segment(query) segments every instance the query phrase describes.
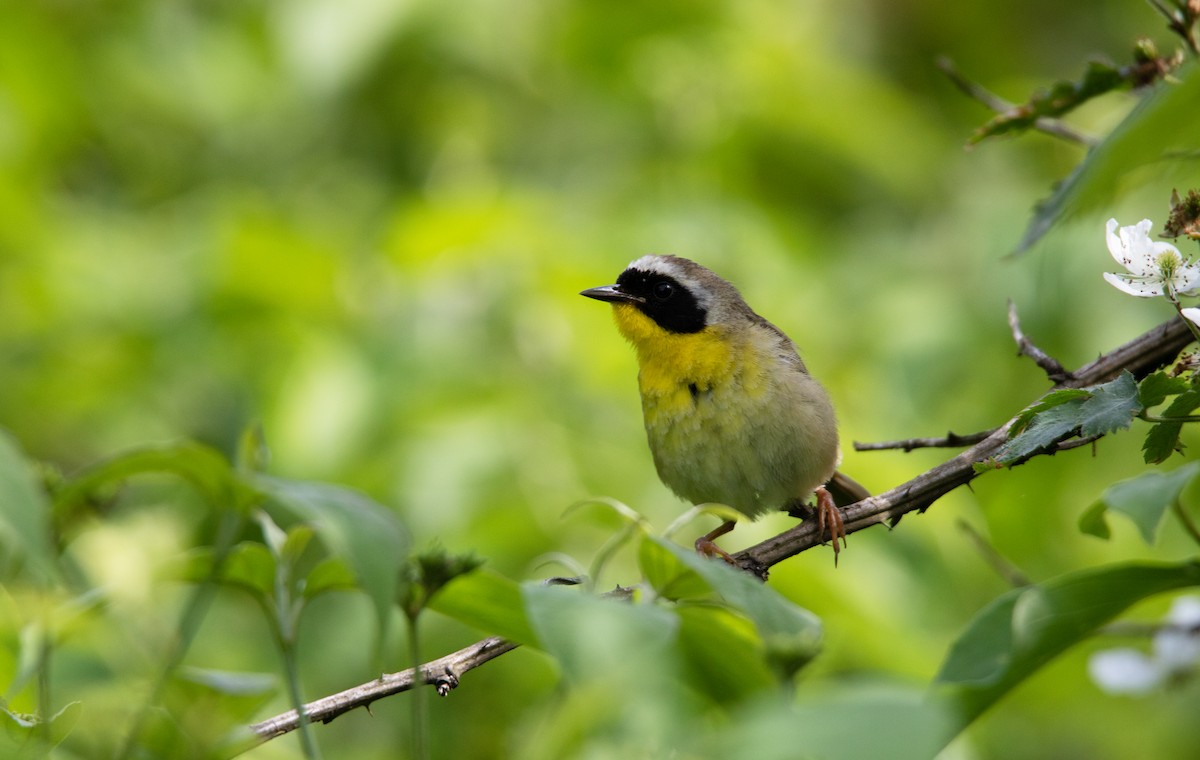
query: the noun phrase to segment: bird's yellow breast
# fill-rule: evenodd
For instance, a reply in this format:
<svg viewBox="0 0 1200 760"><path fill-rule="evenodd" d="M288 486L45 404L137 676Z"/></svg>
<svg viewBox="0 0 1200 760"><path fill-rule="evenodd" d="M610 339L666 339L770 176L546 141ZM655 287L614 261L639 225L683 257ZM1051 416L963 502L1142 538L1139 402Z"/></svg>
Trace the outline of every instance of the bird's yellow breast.
<svg viewBox="0 0 1200 760"><path fill-rule="evenodd" d="M673 333L665 330L634 306L630 304L617 304L612 312L619 331L635 346L639 363L639 384L644 402L650 402L647 411L667 412L692 406L694 394L710 391L726 384L737 376L743 393L753 394L759 384L753 381L759 374L760 369L755 356L732 342L725 331L712 327L693 333Z"/></svg>

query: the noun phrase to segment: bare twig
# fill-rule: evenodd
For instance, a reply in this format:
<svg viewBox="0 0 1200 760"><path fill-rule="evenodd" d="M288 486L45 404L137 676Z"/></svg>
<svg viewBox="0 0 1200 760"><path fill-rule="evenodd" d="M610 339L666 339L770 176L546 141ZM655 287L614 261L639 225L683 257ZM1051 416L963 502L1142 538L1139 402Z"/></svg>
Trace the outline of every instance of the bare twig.
<svg viewBox="0 0 1200 760"><path fill-rule="evenodd" d="M925 509L946 493L973 480L977 475L974 466L993 457L1005 442L1014 418L998 428L982 441L944 463L895 488L847 507L842 511L847 534L881 523L892 523L905 513ZM1072 373L1054 388L1089 386L1111 380L1126 369L1139 378L1170 362L1192 339L1189 329L1177 319L1172 319ZM763 577L772 565L822 543L814 521L808 521L734 555L740 566Z"/></svg>
<svg viewBox="0 0 1200 760"><path fill-rule="evenodd" d="M938 58L936 63L938 67L960 91L998 114L1009 112L1017 106L965 77L948 57L943 56ZM1080 132L1060 120L1047 117L1040 117L1034 121L1034 128L1046 134L1089 147L1099 144L1097 139Z"/></svg>
<svg viewBox="0 0 1200 760"><path fill-rule="evenodd" d="M1017 346L1019 355L1027 356L1043 369L1052 382L1061 383L1071 378L1071 374L1064 368L1060 362L1035 345L1022 331L1015 304L1010 298L1008 302L1008 322L1013 339Z"/></svg>
<svg viewBox="0 0 1200 760"><path fill-rule="evenodd" d="M327 723L344 713L357 708L368 706L376 700L426 684L434 686L440 695L444 696L457 686L462 675L477 667L516 648L519 644L497 637L490 637L421 666L419 677L414 667L397 673L385 674L374 680L333 695L328 696L305 705L304 710L308 721ZM255 745L294 730L299 726L297 711L292 710L250 726L250 730L255 736ZM240 752L249 747L241 747Z"/></svg>
<svg viewBox="0 0 1200 760"><path fill-rule="evenodd" d="M980 442L947 462L883 494L862 500L842 510L847 534L900 516L908 512L925 509L941 496L977 477L973 465L993 456L1006 439L1012 420L986 435ZM456 687L462 674L516 648L517 644L498 637L491 637L420 667L418 679L417 668L382 676L378 679L304 705L305 715L313 722L328 722L346 712L422 684L434 685L443 696ZM1055 387L1080 387L1107 381L1126 370L1140 377L1170 362L1193 338L1181 320L1173 319L1103 356L1074 373ZM816 522L811 520L734 555L740 565L764 578L770 566L821 544ZM299 720L294 710L249 726L252 737L229 756L296 729Z"/></svg>
<svg viewBox="0 0 1200 760"><path fill-rule="evenodd" d="M1199 11L1193 10L1196 4L1190 3L1184 8L1169 8L1159 0L1148 0L1149 4L1153 6L1167 21L1167 27L1181 37L1193 55L1200 55L1200 47L1195 34L1195 26L1196 16Z"/></svg>
<svg viewBox="0 0 1200 760"><path fill-rule="evenodd" d="M968 434L957 434L952 431L948 431L945 437L923 438L913 438L894 441L872 442L863 443L854 441L853 446L856 452L900 449L907 452L920 448L960 448L978 443L992 434L994 429Z"/></svg>

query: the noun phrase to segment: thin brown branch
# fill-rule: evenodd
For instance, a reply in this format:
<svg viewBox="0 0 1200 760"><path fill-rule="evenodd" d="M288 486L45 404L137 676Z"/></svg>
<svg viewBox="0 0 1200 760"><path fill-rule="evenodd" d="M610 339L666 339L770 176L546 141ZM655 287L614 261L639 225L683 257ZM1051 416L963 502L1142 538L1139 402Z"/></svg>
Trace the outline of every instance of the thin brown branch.
<svg viewBox="0 0 1200 760"><path fill-rule="evenodd" d="M1072 375L1059 362L1033 343L1024 333L1021 327L1015 304L1010 298L1008 302L1008 322L1013 339L1017 346L1019 355L1027 356L1043 369L1052 382L1061 383L1069 379Z"/></svg>
<svg viewBox="0 0 1200 760"><path fill-rule="evenodd" d="M1006 440L1012 420L986 435L979 443L939 466L883 494L862 500L842 510L847 534L886 521L893 521L909 511L923 510L946 493L975 479L974 464L991 458ZM419 667L420 677L415 669L384 675L377 679L305 705L304 712L311 722L328 722L349 711L422 684L434 685L443 696L456 687L462 674L516 648L517 644L498 637L491 637ZM1081 368L1056 387L1079 387L1104 382L1127 370L1140 377L1170 362L1193 338L1181 320L1171 320ZM814 521L809 521L734 555L741 566L763 577L772 565L821 544ZM248 727L252 737L229 753L229 757L296 729L298 722L296 711L292 710Z"/></svg>
<svg viewBox="0 0 1200 760"><path fill-rule="evenodd" d="M893 523L904 514L925 509L942 496L976 477L975 465L992 459L1006 441L1014 418L998 428L982 441L953 458L897 487L849 506L842 511L847 534L881 523ZM1077 370L1054 388L1084 387L1108 381L1127 370L1138 378L1169 363L1193 339L1188 329L1179 319L1172 319ZM740 566L761 576L774 564L821 544L814 521L808 521L734 555Z"/></svg>
<svg viewBox="0 0 1200 760"><path fill-rule="evenodd" d="M479 666L516 648L519 644L497 637L490 637L450 654L422 665L418 677L416 668L382 675L377 679L306 704L304 710L308 721L326 723L351 710L368 706L378 699L409 690L418 685L433 685L442 697L457 686L462 675ZM292 710L248 727L254 735L253 746L296 729L299 723L296 710ZM240 747L240 752L250 747Z"/></svg>
<svg viewBox="0 0 1200 760"><path fill-rule="evenodd" d="M953 61L947 57L943 56L937 59L936 64L940 71L961 91L969 97L979 102L997 114L1009 112L1017 106L967 78L959 71ZM1060 120L1047 117L1040 117L1034 121L1034 128L1046 134L1078 144L1090 147L1098 144L1098 140L1080 132Z"/></svg>
<svg viewBox="0 0 1200 760"><path fill-rule="evenodd" d="M908 452L920 448L961 448L979 443L993 433L994 429L968 434L957 434L952 431L948 431L945 437L919 438L913 438L894 441L872 442L865 443L856 441L852 444L854 448L858 452L899 449Z"/></svg>

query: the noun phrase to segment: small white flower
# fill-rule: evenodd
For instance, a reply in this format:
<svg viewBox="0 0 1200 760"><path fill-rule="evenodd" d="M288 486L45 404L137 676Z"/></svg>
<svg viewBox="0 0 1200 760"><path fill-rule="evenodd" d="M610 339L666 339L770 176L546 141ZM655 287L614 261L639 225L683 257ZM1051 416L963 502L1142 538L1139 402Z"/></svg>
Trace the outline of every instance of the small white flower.
<svg viewBox="0 0 1200 760"><path fill-rule="evenodd" d="M1089 658L1088 671L1093 681L1104 691L1110 694L1124 694L1139 695L1148 693L1157 687L1165 678L1162 666L1141 651L1127 648L1098 651Z"/></svg>
<svg viewBox="0 0 1200 760"><path fill-rule="evenodd" d="M1173 678L1195 671L1200 660L1200 596L1183 596L1176 599L1161 628L1154 635L1150 655L1127 647L1096 652L1089 660L1088 669L1092 680L1102 689L1111 694L1143 695L1152 691Z"/></svg>
<svg viewBox="0 0 1200 760"><path fill-rule="evenodd" d="M1108 248L1114 259L1126 269L1127 273L1104 273L1104 278L1115 287L1128 294L1140 297L1171 295L1194 295L1200 291L1200 265L1185 259L1175 246L1167 242L1151 240L1149 234L1153 222L1146 219L1133 226L1119 227L1117 220L1111 218L1106 225L1106 239Z"/></svg>

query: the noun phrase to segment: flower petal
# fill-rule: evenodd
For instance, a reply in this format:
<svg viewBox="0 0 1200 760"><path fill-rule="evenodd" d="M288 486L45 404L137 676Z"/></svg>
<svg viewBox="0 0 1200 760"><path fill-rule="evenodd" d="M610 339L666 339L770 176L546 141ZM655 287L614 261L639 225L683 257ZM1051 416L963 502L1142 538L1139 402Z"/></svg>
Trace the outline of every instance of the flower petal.
<svg viewBox="0 0 1200 760"><path fill-rule="evenodd" d="M1182 596L1175 600L1165 620L1169 627L1163 628L1154 636L1153 645L1154 657L1164 669L1170 672L1189 671L1200 659L1200 634L1193 632L1200 623L1200 598L1193 596Z"/></svg>
<svg viewBox="0 0 1200 760"><path fill-rule="evenodd" d="M1191 307L1182 309L1180 313L1187 319L1200 326L1200 308Z"/></svg>
<svg viewBox="0 0 1200 760"><path fill-rule="evenodd" d="M1092 655L1088 663L1088 671L1093 681L1102 689L1111 694L1145 694L1157 687L1163 680L1165 674L1159 666L1145 654L1139 651L1125 648L1100 651Z"/></svg>
<svg viewBox="0 0 1200 760"><path fill-rule="evenodd" d="M1105 272L1103 275L1106 281L1123 292L1138 297L1151 297L1164 295L1164 288L1161 280L1148 280L1143 277L1127 274L1117 274Z"/></svg>

